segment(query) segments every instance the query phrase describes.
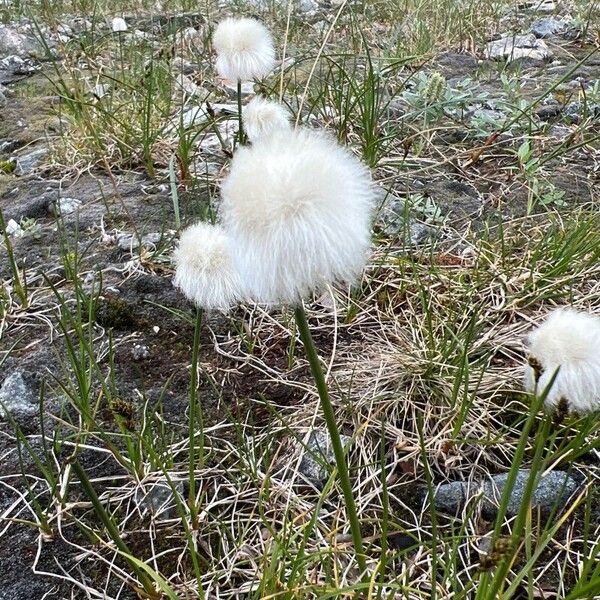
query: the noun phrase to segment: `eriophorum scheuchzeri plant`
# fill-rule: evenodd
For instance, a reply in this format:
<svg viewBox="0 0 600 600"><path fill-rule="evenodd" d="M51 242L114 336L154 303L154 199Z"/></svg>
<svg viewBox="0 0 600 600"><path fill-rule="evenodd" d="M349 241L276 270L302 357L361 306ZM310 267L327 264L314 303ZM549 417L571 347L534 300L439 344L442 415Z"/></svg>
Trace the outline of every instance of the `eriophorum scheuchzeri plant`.
<svg viewBox="0 0 600 600"><path fill-rule="evenodd" d="M176 283L190 299L205 308L226 308L239 292L239 298L272 306L285 305L293 307L298 328L318 391L321 405L332 442L340 484L343 492L359 567L364 575L366 564L358 517L348 470L333 407L307 320L302 300L331 284L354 282L364 268L371 242L371 220L376 194L368 169L350 152L327 135L307 129L292 129L285 121L283 112L259 103L254 107L261 117L252 114L249 123L254 145L240 147L233 158L229 174L222 184L220 215L223 229L212 231L210 226L195 226L184 233L176 256L177 266ZM214 252L216 240L221 251ZM269 123L269 113L275 121Z"/></svg>
<svg viewBox="0 0 600 600"><path fill-rule="evenodd" d="M545 393L544 403L548 409L554 411L587 414L600 410L600 318L592 314L577 311L570 308L561 308L552 312L547 319L529 334L529 357L525 373L525 387L527 391L537 394Z"/></svg>
<svg viewBox="0 0 600 600"><path fill-rule="evenodd" d="M259 96L255 96L243 109L243 124L245 132L250 142L255 143L277 131L291 131L290 114L281 104L267 100Z"/></svg>
<svg viewBox="0 0 600 600"><path fill-rule="evenodd" d="M216 69L220 76L237 84L237 96L239 125L238 136L239 141L243 144L242 109L242 82L261 79L270 73L275 65L275 53L272 37L268 29L257 20L250 18L228 18L219 23L213 34L213 46L217 54Z"/></svg>
<svg viewBox="0 0 600 600"><path fill-rule="evenodd" d="M203 223L199 223L186 229L182 234L174 256L177 266L174 282L191 301L201 308L226 311L239 301L241 289L238 273L234 265L230 238L220 226Z"/></svg>

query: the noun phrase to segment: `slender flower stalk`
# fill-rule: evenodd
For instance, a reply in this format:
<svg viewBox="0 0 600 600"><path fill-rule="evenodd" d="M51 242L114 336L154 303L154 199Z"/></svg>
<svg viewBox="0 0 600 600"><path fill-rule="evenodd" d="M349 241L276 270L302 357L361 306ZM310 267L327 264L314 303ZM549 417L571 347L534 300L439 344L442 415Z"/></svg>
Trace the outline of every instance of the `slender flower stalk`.
<svg viewBox="0 0 600 600"><path fill-rule="evenodd" d="M340 483L343 493L354 545L357 561L362 574L366 573L366 562L360 525L344 450L337 425L333 406L330 399L327 385L324 377L319 358L311 333L303 305L299 304L295 308L295 317L301 339L304 345L307 357L318 392L321 405L331 440L333 450Z"/></svg>
<svg viewBox="0 0 600 600"><path fill-rule="evenodd" d="M238 141L240 145L245 145L246 141L246 136L244 131L243 122L242 97L242 91L241 87L243 82L239 79L237 81L237 94L238 116Z"/></svg>
<svg viewBox="0 0 600 600"><path fill-rule="evenodd" d="M196 484L195 471L197 461L199 467L203 469L204 463L204 428L203 411L198 405L198 396L197 392L198 382L198 367L200 351L200 337L203 312L201 308L197 308L196 315L192 353L192 358L190 388L190 401L188 421L189 429L189 488L188 505L190 512L191 527L194 531L198 526L198 508L196 504ZM200 436L198 447L200 452L196 452L196 442L195 444L196 428L199 424Z"/></svg>

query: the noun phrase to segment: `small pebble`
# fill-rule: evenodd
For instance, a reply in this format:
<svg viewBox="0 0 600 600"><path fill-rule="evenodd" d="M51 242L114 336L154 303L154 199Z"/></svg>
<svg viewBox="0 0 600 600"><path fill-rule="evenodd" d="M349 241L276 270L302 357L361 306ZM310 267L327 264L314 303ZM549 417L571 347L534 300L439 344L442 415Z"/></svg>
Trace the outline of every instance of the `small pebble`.
<svg viewBox="0 0 600 600"><path fill-rule="evenodd" d="M143 344L135 343L132 348L132 356L135 361L141 361L147 359L150 355L149 347Z"/></svg>

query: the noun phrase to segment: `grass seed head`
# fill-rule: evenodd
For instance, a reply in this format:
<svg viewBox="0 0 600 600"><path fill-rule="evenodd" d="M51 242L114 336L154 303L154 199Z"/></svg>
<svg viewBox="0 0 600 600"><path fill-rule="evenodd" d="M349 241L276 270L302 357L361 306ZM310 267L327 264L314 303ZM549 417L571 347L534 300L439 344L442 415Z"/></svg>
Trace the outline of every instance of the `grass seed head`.
<svg viewBox="0 0 600 600"><path fill-rule="evenodd" d="M447 84L446 80L442 74L436 71L430 76L425 89L424 94L427 103L432 104L439 102L443 99Z"/></svg>

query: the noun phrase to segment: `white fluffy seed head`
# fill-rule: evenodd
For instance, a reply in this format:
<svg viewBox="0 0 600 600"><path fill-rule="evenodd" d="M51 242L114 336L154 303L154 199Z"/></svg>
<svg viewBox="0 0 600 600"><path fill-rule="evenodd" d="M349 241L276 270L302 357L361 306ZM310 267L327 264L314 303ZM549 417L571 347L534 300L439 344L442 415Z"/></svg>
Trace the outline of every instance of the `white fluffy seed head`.
<svg viewBox="0 0 600 600"><path fill-rule="evenodd" d="M128 30L128 27L126 22L123 18L119 17L115 17L112 21L112 31L115 32L123 32Z"/></svg>
<svg viewBox="0 0 600 600"><path fill-rule="evenodd" d="M541 374L536 386L536 374L534 368L528 364L525 373L525 387L527 391L542 394L551 381L556 370L561 367L545 400L547 407L554 408L563 400L567 402L569 409L578 413L590 413L600 409L600 318L594 315L566 308L556 310L538 327L529 334L529 355L541 368Z"/></svg>
<svg viewBox="0 0 600 600"><path fill-rule="evenodd" d="M288 112L283 105L265 99L259 96L255 96L243 109L243 126L250 141L256 142L267 137L274 132L291 129Z"/></svg>
<svg viewBox="0 0 600 600"><path fill-rule="evenodd" d="M188 228L182 233L178 247L175 251L176 271L174 283L184 294L187 298L202 308L226 311L240 299L240 282L234 263L230 239L221 227L204 223L199 223Z"/></svg>
<svg viewBox="0 0 600 600"><path fill-rule="evenodd" d="M219 23L213 34L213 45L217 53L216 68L219 74L226 79L234 81L240 80L245 81L262 78L267 75L273 70L275 63L275 52L271 35L265 26L255 19L249 18L228 18Z"/></svg>
<svg viewBox="0 0 600 600"><path fill-rule="evenodd" d="M332 138L306 129L275 132L254 146L238 148L231 165L231 171L222 186L222 214L225 225L235 240L236 257L244 287L253 301L268 303L296 303L302 298L330 283L353 281L364 267L371 241L370 224L376 193L367 168L347 150L338 145Z"/></svg>

